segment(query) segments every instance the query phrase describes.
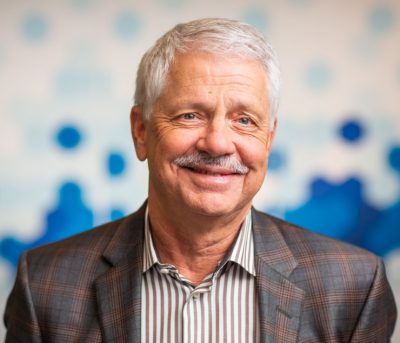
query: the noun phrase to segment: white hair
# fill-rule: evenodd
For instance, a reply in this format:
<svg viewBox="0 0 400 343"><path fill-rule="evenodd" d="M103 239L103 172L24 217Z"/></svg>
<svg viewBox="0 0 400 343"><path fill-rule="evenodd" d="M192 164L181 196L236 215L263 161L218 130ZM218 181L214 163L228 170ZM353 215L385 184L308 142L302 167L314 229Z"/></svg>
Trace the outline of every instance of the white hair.
<svg viewBox="0 0 400 343"><path fill-rule="evenodd" d="M275 119L278 107L280 87L280 70L276 55L273 49L260 32L251 25L234 20L219 18L205 18L177 25L158 39L154 45L143 56L137 72L136 83L136 89L134 97L135 105L141 106L144 119L148 119L155 102L161 94L172 62L176 54L195 51L227 56L237 56L255 60L261 63L266 72L268 95L270 104L271 126Z"/></svg>

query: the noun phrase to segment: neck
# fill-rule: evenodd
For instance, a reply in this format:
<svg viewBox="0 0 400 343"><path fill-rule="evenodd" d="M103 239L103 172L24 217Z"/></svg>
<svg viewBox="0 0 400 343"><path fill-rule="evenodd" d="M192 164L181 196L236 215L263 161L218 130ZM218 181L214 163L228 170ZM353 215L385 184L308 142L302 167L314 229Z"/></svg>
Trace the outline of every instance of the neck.
<svg viewBox="0 0 400 343"><path fill-rule="evenodd" d="M176 213L179 212L185 212L178 209L166 211L164 206L160 206L149 197L148 207L153 241L162 263L174 264L180 273L196 285L200 283L206 276L215 271L218 264L223 258L234 242L238 234L242 223L249 209L244 209L238 213L227 216L208 216L190 213Z"/></svg>

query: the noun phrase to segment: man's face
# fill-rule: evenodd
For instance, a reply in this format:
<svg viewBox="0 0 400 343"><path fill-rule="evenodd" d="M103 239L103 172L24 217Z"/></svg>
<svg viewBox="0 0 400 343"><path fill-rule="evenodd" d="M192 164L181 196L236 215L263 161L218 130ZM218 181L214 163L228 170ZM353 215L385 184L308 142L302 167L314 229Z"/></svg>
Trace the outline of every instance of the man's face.
<svg viewBox="0 0 400 343"><path fill-rule="evenodd" d="M138 107L132 111L132 128L137 155L142 160L148 159L149 171L149 198L167 208L171 205L188 213L195 213L214 216L227 215L250 208L252 199L261 186L266 172L268 155L270 151L274 132L270 130L268 97L266 75L262 65L256 61L238 58L224 58L205 53L189 53L176 56L167 79L163 92L154 105L150 120L143 123ZM197 160L189 157L193 155L197 156Z"/></svg>

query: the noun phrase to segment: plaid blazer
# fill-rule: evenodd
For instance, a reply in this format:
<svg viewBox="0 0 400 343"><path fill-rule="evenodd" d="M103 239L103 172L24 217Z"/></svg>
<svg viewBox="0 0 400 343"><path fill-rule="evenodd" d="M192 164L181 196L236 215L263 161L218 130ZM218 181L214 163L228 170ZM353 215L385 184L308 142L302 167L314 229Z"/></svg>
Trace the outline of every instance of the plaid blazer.
<svg viewBox="0 0 400 343"><path fill-rule="evenodd" d="M280 342L284 343L305 342L389 342L394 327L396 312L393 296L385 275L384 267L380 259L373 254L347 244L314 234L272 217L253 210L253 229L255 244L256 281L259 303L261 342ZM7 330L6 342L119 342L140 342L141 322L141 294L144 210L144 205L139 211L127 217L62 241L35 249L22 255L14 287L9 297L5 314Z"/></svg>

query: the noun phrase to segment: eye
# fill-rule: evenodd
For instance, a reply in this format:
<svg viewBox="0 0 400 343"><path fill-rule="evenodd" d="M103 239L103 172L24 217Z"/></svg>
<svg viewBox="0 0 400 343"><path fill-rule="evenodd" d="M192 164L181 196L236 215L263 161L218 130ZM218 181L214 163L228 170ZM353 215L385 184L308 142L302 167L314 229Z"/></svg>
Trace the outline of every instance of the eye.
<svg viewBox="0 0 400 343"><path fill-rule="evenodd" d="M237 121L240 125L246 126L250 126L255 125L254 121L250 118L246 116L242 116L244 117L239 117Z"/></svg>
<svg viewBox="0 0 400 343"><path fill-rule="evenodd" d="M196 119L196 113L192 112L188 112L190 113L185 113L181 115L181 118L187 120L192 120Z"/></svg>
<svg viewBox="0 0 400 343"><path fill-rule="evenodd" d="M245 117L242 117L238 119L238 122L243 125L247 125L251 124L251 120L249 118Z"/></svg>

